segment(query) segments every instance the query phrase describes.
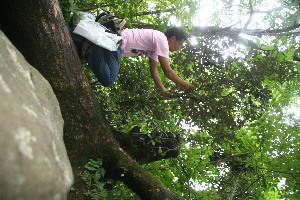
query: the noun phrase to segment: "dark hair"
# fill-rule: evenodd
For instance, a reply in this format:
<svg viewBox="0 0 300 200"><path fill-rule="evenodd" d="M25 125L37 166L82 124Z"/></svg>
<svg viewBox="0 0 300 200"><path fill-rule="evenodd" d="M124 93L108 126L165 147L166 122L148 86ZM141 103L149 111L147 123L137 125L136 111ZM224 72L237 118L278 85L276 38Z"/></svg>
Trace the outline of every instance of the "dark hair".
<svg viewBox="0 0 300 200"><path fill-rule="evenodd" d="M187 40L188 37L184 29L183 29L179 27L171 27L173 28L169 28L165 33L166 37L169 38L173 37L174 35L176 38L176 40Z"/></svg>

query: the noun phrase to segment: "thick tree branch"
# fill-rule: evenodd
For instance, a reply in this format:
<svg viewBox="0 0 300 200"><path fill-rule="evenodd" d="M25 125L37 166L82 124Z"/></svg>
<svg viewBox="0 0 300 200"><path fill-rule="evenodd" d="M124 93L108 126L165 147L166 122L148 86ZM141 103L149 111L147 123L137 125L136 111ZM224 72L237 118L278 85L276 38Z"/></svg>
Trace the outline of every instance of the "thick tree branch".
<svg viewBox="0 0 300 200"><path fill-rule="evenodd" d="M287 27L279 29L263 29L265 30L259 29L245 29L230 27L221 28L212 26L202 27L194 27L191 31L190 29L190 34L194 36L201 36L217 37L221 37L219 38L226 36L231 38L237 36L241 33L248 35L261 37L263 35L267 35L269 36L281 34L282 35L293 35L299 33L298 29L300 28L300 24L298 23ZM295 31L296 32L291 32L291 31Z"/></svg>
<svg viewBox="0 0 300 200"><path fill-rule="evenodd" d="M249 18L245 24L243 28L243 29L247 29L248 26L251 22L253 18L254 13L253 8L252 2L253 1L249 0L250 13L250 17Z"/></svg>
<svg viewBox="0 0 300 200"><path fill-rule="evenodd" d="M243 29L245 29L246 30L248 26L251 22L255 14L271 14L271 13L276 11L281 10L284 8L286 8L294 3L294 1L291 2L291 3L277 7L272 9L268 11L258 11L254 10L252 2L252 0L249 0L250 15L249 18L245 24L244 23Z"/></svg>

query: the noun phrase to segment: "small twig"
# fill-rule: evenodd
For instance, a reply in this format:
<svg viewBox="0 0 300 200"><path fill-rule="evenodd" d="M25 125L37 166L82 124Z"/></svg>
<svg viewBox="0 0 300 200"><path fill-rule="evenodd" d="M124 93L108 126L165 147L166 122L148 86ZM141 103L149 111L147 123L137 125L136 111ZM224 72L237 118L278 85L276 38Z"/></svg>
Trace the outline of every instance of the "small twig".
<svg viewBox="0 0 300 200"><path fill-rule="evenodd" d="M184 98L195 99L197 100L198 98L194 96L188 96L188 94L192 94L190 93L198 91L202 89L202 87L199 88L191 92L186 92L174 94L173 96L168 99L166 99L162 97L157 97L145 98L141 98L131 99L117 103L118 104L122 105L126 105L128 104L130 105L134 103L142 103L152 101L161 101L173 99L178 98Z"/></svg>
<svg viewBox="0 0 300 200"><path fill-rule="evenodd" d="M265 168L258 168L261 169L266 170L270 172L274 172L283 174L296 175L300 175L300 172L294 172L296 173L290 172L285 172L273 170Z"/></svg>

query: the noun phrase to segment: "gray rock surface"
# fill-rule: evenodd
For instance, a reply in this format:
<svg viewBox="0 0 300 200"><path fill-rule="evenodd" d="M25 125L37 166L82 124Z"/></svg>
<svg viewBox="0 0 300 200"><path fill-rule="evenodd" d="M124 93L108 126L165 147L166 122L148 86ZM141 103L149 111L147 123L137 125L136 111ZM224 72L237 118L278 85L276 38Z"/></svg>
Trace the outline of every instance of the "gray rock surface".
<svg viewBox="0 0 300 200"><path fill-rule="evenodd" d="M73 174L63 141L63 121L58 102L49 83L42 76L39 72L29 65L20 53L10 42L0 29L0 136L0 200L56 200L65 199L68 191L73 182Z"/></svg>

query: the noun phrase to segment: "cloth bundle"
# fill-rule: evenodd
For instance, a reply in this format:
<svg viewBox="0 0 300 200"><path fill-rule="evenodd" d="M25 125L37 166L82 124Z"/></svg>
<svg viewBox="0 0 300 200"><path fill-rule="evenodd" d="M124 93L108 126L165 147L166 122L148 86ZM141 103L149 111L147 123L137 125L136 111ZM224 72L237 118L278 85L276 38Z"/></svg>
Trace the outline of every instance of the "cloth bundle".
<svg viewBox="0 0 300 200"><path fill-rule="evenodd" d="M80 35L93 43L106 49L110 51L117 51L118 47L119 46L122 39L122 37L117 35L118 34L114 34L107 32L107 28L102 25L94 20L93 18L87 17L84 19L80 20L75 29L74 28L74 33Z"/></svg>

